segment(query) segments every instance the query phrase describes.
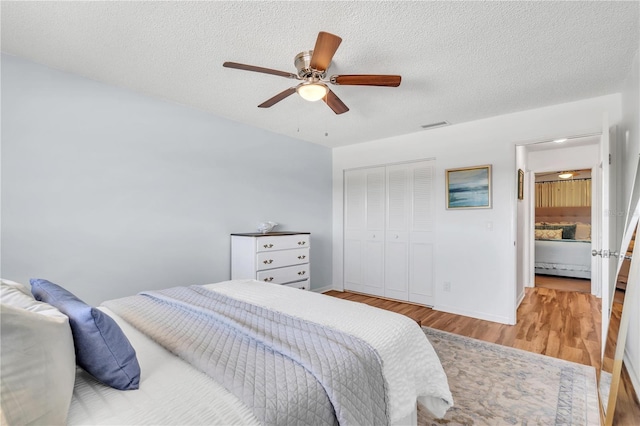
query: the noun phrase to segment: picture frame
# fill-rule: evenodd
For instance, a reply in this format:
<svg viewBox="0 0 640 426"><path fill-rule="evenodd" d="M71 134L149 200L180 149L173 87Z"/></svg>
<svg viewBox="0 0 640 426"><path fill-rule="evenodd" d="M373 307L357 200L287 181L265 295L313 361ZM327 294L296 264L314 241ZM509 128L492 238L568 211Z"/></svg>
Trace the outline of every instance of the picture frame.
<svg viewBox="0 0 640 426"><path fill-rule="evenodd" d="M483 209L492 208L492 165L483 165L471 167L448 169L445 171L446 177L446 207L448 210L469 209Z"/></svg>
<svg viewBox="0 0 640 426"><path fill-rule="evenodd" d="M524 193L524 172L522 169L518 169L518 187L517 185L518 191L518 200L523 200L524 196L523 191Z"/></svg>

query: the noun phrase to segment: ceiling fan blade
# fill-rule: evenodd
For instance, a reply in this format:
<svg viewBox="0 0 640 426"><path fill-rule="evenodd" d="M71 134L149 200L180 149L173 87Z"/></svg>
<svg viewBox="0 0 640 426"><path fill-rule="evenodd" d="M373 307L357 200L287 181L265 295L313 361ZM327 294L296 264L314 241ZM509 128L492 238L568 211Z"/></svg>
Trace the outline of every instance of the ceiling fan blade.
<svg viewBox="0 0 640 426"><path fill-rule="evenodd" d="M330 79L331 83L338 85L356 85L375 86L398 87L401 82L401 76L397 75L333 75Z"/></svg>
<svg viewBox="0 0 640 426"><path fill-rule="evenodd" d="M323 100L336 114L342 114L350 110L337 96L336 96L334 92L329 89Z"/></svg>
<svg viewBox="0 0 640 426"><path fill-rule="evenodd" d="M276 95L259 105L257 106L260 108L268 108L279 102L289 96L296 92L296 87L291 87Z"/></svg>
<svg viewBox="0 0 640 426"><path fill-rule="evenodd" d="M327 70L335 53L337 50L342 40L340 37L326 32L320 32L318 35L309 66L314 69L323 71Z"/></svg>
<svg viewBox="0 0 640 426"><path fill-rule="evenodd" d="M288 78L296 79L300 78L295 74L286 72L267 68L249 65L232 62L224 62L223 65L224 67L237 69L275 75Z"/></svg>

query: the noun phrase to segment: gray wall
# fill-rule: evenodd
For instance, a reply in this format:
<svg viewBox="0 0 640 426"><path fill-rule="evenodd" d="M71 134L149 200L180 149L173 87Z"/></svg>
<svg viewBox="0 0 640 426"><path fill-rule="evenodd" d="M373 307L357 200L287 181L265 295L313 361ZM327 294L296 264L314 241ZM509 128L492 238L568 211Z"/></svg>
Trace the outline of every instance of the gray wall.
<svg viewBox="0 0 640 426"><path fill-rule="evenodd" d="M254 232L258 223L268 219L283 224L279 229L312 232L312 288L331 286L331 149L239 124L193 109L141 95L45 67L17 58L2 54L2 175L1 277L26 283L30 277L45 278L61 284L91 304L149 289L215 282L230 278L230 232Z"/></svg>

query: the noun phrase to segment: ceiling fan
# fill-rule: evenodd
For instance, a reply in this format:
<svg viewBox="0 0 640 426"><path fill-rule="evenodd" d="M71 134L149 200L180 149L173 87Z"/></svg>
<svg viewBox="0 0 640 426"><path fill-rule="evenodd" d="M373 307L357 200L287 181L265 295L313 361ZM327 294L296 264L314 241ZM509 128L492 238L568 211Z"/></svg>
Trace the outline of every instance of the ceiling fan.
<svg viewBox="0 0 640 426"><path fill-rule="evenodd" d="M333 75L326 79L327 73L334 55L342 40L340 37L326 32L319 32L314 50L304 51L295 56L294 63L297 70L297 74L233 62L224 62L224 67L275 75L301 81L298 85L287 89L257 106L261 108L268 108L296 92L304 99L310 101L317 101L321 99L337 114L341 114L350 110L327 85L327 83L335 85L353 85L399 87L402 77L398 75Z"/></svg>

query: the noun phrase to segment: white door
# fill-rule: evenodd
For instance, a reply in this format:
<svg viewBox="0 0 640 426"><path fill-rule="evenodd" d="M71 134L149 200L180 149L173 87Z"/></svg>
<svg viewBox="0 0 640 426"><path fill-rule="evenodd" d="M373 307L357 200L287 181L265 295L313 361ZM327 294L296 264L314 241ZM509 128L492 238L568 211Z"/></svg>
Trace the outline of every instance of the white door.
<svg viewBox="0 0 640 426"><path fill-rule="evenodd" d="M411 204L410 167L406 164L387 166L386 170L387 190L387 210L385 256L385 275L384 296L399 300L408 300L409 248L409 224Z"/></svg>
<svg viewBox="0 0 640 426"><path fill-rule="evenodd" d="M345 171L344 176L344 288L348 290L362 292L375 295L383 295L384 277L384 242L385 168L380 166L375 168Z"/></svg>
<svg viewBox="0 0 640 426"><path fill-rule="evenodd" d="M615 216L611 214L616 211L615 198L615 188L612 188L612 176L611 172L612 150L608 118L605 114L603 121L603 126L600 144L601 160L600 180L601 184L600 191L600 211L599 236L596 246L592 252L598 264L596 268L591 271L596 273L598 282L595 283L595 293L600 293L602 297L602 335L606 336L611 305L615 284L616 265L611 263L611 253L617 250L615 230ZM603 348L605 343L603 338Z"/></svg>
<svg viewBox="0 0 640 426"><path fill-rule="evenodd" d="M366 177L363 170L344 171L344 289L354 291L363 292L364 287L363 267L362 260L363 245L365 233L366 201Z"/></svg>
<svg viewBox="0 0 640 426"><path fill-rule="evenodd" d="M435 199L434 192L435 160L346 171L344 172L344 289L429 305L434 304L434 249Z"/></svg>
<svg viewBox="0 0 640 426"><path fill-rule="evenodd" d="M385 231L385 169L383 166L364 170L366 183L366 224L365 228L363 262L364 272L364 292L373 295L384 296L385 246L384 229Z"/></svg>
<svg viewBox="0 0 640 426"><path fill-rule="evenodd" d="M427 305L433 306L435 301L435 269L434 265L435 247L435 159L411 164L411 184L412 206L410 212L410 218L409 273L409 301Z"/></svg>
<svg viewBox="0 0 640 426"><path fill-rule="evenodd" d="M435 160L430 160L391 166L387 166L387 222L385 248L385 296L400 300L405 300L428 305L434 305L434 227L435 219L434 176Z"/></svg>

